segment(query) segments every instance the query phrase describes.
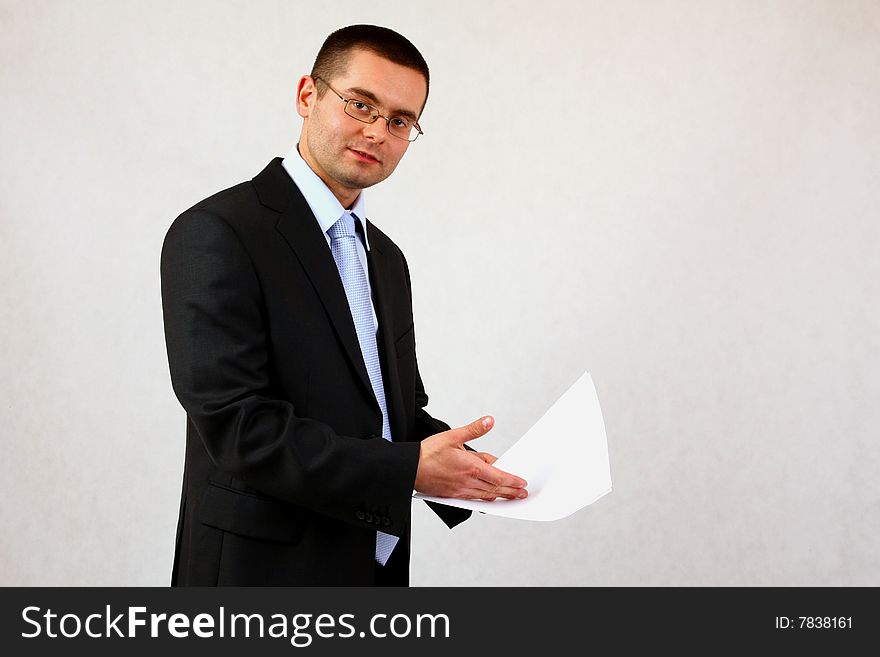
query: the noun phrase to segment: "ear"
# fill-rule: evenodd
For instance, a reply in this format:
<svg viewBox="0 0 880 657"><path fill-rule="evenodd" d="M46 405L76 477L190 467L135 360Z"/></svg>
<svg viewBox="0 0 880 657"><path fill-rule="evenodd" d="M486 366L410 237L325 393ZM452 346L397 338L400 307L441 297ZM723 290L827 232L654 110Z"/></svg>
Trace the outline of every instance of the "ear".
<svg viewBox="0 0 880 657"><path fill-rule="evenodd" d="M311 76L305 75L300 78L297 88L296 101L296 108L298 115L304 118L309 116L317 100L317 90L315 81Z"/></svg>

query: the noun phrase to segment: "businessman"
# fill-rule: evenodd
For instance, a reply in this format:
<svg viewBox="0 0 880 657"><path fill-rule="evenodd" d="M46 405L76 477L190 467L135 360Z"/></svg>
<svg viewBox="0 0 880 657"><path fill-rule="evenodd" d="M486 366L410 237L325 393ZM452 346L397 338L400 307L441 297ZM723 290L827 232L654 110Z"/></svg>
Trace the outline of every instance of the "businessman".
<svg viewBox="0 0 880 657"><path fill-rule="evenodd" d="M410 146L423 133L419 121L428 96L429 72L423 57L406 38L384 27L357 25L337 30L324 41L310 73L297 82L296 109L303 121L299 141L283 159L275 158L253 179L213 195L178 216L167 233L161 256L162 296L167 349L173 388L187 415L185 467L172 578L172 586L261 585L409 585L411 492L466 499L525 498L527 482L492 466L495 457L464 446L493 427L489 415L457 430L432 417L417 363L409 269L401 250L368 219L364 190L390 176ZM451 529L471 513L446 506L431 506ZM400 208L410 221L419 221L420 207Z"/></svg>

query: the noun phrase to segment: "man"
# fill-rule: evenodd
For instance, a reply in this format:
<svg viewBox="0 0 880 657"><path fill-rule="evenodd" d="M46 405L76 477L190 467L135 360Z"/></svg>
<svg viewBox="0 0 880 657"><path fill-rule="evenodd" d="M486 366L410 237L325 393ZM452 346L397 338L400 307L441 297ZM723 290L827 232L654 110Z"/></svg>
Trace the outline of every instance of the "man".
<svg viewBox="0 0 880 657"><path fill-rule="evenodd" d="M253 179L209 197L177 217L166 236L161 263L163 308L172 386L187 414L186 458L172 585L408 585L409 578L410 511L412 490L451 498L524 498L526 481L492 467L493 456L466 450L463 443L492 429L490 416L455 430L424 411L428 401L417 366L409 271L401 250L366 218L363 189L388 178L421 130L418 121L427 99L429 75L424 59L410 42L390 29L353 25L331 34L320 50L311 73L298 81L296 105L303 122L299 142L283 160L277 158ZM469 512L436 504L432 507L450 528L468 518ZM407 210L415 221L417 208Z"/></svg>

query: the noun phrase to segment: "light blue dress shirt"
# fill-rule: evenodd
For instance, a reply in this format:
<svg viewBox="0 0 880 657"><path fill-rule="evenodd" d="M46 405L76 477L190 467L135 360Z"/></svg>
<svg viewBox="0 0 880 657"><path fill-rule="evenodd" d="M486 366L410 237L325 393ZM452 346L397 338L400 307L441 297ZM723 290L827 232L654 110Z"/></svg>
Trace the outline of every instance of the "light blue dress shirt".
<svg viewBox="0 0 880 657"><path fill-rule="evenodd" d="M367 258L369 247L365 219L365 202L363 189L350 209L344 208L329 188L301 157L298 150L298 144L294 145L282 162L283 167L291 177L301 192L317 220L330 251L331 241L328 231L343 214L354 214L362 229L357 233L360 238L357 242L358 257L367 276L367 284L370 289L374 328L378 331L378 321L372 299Z"/></svg>

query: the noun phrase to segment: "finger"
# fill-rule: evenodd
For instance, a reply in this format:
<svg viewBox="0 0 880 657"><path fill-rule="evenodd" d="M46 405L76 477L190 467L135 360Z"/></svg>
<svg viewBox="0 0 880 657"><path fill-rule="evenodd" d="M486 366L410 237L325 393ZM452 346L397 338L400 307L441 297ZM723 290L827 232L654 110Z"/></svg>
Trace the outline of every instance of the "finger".
<svg viewBox="0 0 880 657"><path fill-rule="evenodd" d="M496 501L497 496L486 490L473 488L463 490L460 496L464 499L474 499L486 501Z"/></svg>
<svg viewBox="0 0 880 657"><path fill-rule="evenodd" d="M518 488L525 488L528 484L526 480L487 464L482 467L479 472L478 478L491 486Z"/></svg>
<svg viewBox="0 0 880 657"><path fill-rule="evenodd" d="M528 496L528 492L525 488L506 486L495 485L485 481L481 480L476 487L495 496L507 499L523 499Z"/></svg>
<svg viewBox="0 0 880 657"><path fill-rule="evenodd" d="M486 434L494 425L494 419L490 416L485 416L462 427L452 430L452 432L456 440L462 443L472 440Z"/></svg>
<svg viewBox="0 0 880 657"><path fill-rule="evenodd" d="M520 488L502 487L493 486L481 481L479 486L466 489L465 494L474 499L481 499L487 501L493 501L497 498L501 498L509 500L525 499L528 495L528 490Z"/></svg>
<svg viewBox="0 0 880 657"><path fill-rule="evenodd" d="M497 458L491 454L482 452L476 452L475 455L482 459L486 463L490 465L494 464Z"/></svg>
<svg viewBox="0 0 880 657"><path fill-rule="evenodd" d="M496 497L512 500L519 499L525 499L528 495L528 491L523 488L501 487L496 487L492 486L489 490L484 492Z"/></svg>

